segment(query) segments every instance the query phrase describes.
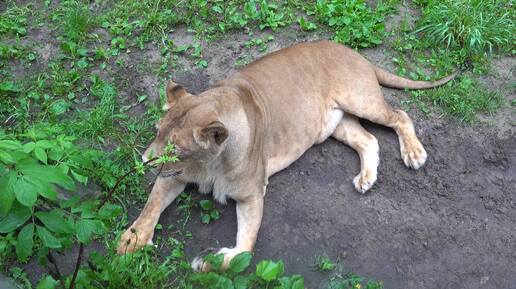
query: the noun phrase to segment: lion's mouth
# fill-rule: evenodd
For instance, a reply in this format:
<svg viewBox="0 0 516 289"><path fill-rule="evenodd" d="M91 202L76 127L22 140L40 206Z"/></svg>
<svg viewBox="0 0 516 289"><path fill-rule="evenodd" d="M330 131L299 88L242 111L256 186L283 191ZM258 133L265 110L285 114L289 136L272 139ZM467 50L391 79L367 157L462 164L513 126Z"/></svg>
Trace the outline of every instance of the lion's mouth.
<svg viewBox="0 0 516 289"><path fill-rule="evenodd" d="M162 177L166 178L169 177L175 177L181 174L182 174L183 171L181 170L169 170L167 171L162 171L159 176Z"/></svg>

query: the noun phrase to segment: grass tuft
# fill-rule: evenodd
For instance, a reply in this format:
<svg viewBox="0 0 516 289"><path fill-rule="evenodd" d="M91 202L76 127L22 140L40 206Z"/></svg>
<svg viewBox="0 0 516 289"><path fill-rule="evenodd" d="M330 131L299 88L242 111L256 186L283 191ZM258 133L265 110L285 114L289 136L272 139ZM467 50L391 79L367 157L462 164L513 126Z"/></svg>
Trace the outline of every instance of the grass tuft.
<svg viewBox="0 0 516 289"><path fill-rule="evenodd" d="M476 113L480 112L487 113L493 112L500 107L504 98L499 92L490 91L471 78L465 76L438 88L431 90L412 91L412 95L414 102L418 103L422 102L440 106L448 114L457 117L461 120L468 123L476 119Z"/></svg>
<svg viewBox="0 0 516 289"><path fill-rule="evenodd" d="M470 53L475 54L492 53L494 49L510 50L514 42L515 27L514 24L514 9L511 1L455 0L438 1L430 0L423 10L423 15L419 27L415 32L421 32L428 41L442 44L446 44L448 48L458 49L465 49Z"/></svg>

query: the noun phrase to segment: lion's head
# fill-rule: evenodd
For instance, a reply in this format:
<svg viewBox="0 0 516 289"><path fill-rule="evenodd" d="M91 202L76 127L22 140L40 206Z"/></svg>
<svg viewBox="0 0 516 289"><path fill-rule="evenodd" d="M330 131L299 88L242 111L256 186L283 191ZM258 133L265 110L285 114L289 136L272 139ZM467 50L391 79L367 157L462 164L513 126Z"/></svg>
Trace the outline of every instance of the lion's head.
<svg viewBox="0 0 516 289"><path fill-rule="evenodd" d="M181 86L169 81L166 88L166 92L167 102L164 107L166 111L165 115L156 123L157 134L154 140L145 151L143 155L143 160L145 161L152 158L162 156L168 144L173 144L175 148L174 152L179 158L181 162L173 163L168 163L164 165L162 170L165 172L180 173L183 169L193 163L205 163L217 157L223 149L224 143L228 136L228 131L224 124L220 121L216 107L217 103L204 97L190 94Z"/></svg>

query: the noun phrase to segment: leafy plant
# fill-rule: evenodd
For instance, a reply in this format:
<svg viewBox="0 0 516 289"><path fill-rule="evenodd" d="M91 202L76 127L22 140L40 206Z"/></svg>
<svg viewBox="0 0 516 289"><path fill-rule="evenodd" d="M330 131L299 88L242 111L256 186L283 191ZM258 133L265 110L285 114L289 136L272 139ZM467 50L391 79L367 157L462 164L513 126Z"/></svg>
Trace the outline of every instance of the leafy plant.
<svg viewBox="0 0 516 289"><path fill-rule="evenodd" d="M387 13L392 11L392 7L381 2L379 3L374 11L367 5L365 1L357 0L349 0L343 1L331 0L317 0L314 6L308 5L304 7L308 15L314 15L317 20L321 23L329 26L335 32L334 39L335 41L349 45L353 47L367 47L376 45L381 43L385 32L384 20Z"/></svg>
<svg viewBox="0 0 516 289"><path fill-rule="evenodd" d="M284 272L284 266L282 261L277 262L269 260L264 260L258 263L254 272L247 274L242 273L250 266L252 256L251 253L245 252L236 256L232 259L226 272L221 272L217 273L221 266L224 258L222 254L216 255L210 254L205 257L204 261L209 263L216 272L202 273L193 273L189 279L193 282L194 288L232 289L247 288L251 289L256 288L299 289L304 289L304 281L303 277L299 275L283 276Z"/></svg>
<svg viewBox="0 0 516 289"><path fill-rule="evenodd" d="M316 256L314 267L315 269L323 272L330 271L334 270L336 268L336 264L331 261L328 257L324 256L318 256L317 258Z"/></svg>
<svg viewBox="0 0 516 289"><path fill-rule="evenodd" d="M13 34L17 36L21 36L26 35L27 31L26 27L27 17L28 13L29 15L30 10L28 6L22 7L11 4L1 15L0 20L0 35L7 34Z"/></svg>
<svg viewBox="0 0 516 289"><path fill-rule="evenodd" d="M343 277L338 276L333 278L326 287L326 289L383 289L383 283L378 281L372 280L367 280L364 276L357 275L351 272L347 274Z"/></svg>
<svg viewBox="0 0 516 289"><path fill-rule="evenodd" d="M199 206L201 209L201 219L204 224L208 224L215 220L219 219L220 215L218 210L214 207L213 201L209 200L203 200L199 201Z"/></svg>
<svg viewBox="0 0 516 289"><path fill-rule="evenodd" d="M88 179L86 175L88 170L94 169L88 154L72 145L73 138L61 135L54 139L46 139L35 131L25 134L32 141L22 142L17 139L0 139L0 187L4 190L0 196L0 234L9 234L18 230L15 246L18 259L23 261L32 256L35 245L39 244L40 255L50 249L60 249L70 247L75 238L82 243L90 243L93 234L102 234L105 229L104 221L119 213L119 208L108 203L97 213L92 211L96 201L86 201L78 205L79 197L75 196L68 199L57 194L56 185L71 191L75 190L75 181L86 183Z"/></svg>

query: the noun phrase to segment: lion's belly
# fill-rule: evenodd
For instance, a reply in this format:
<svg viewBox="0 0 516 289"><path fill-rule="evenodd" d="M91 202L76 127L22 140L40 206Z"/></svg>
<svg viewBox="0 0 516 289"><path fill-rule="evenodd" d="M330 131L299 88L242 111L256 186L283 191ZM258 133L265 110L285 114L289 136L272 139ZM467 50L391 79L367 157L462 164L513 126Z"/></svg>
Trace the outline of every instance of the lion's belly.
<svg viewBox="0 0 516 289"><path fill-rule="evenodd" d="M284 139L288 139L290 142L286 144L285 140L281 141L283 145L279 146L280 148L276 147L275 153L268 158L267 167L268 177L286 168L300 157L301 157L303 153L315 144L321 143L333 134L333 133L343 117L343 111L336 108L331 108L329 112L326 113L319 125L315 128L306 129L304 134L297 130L297 133L292 133L289 137L282 135Z"/></svg>
<svg viewBox="0 0 516 289"><path fill-rule="evenodd" d="M343 117L343 112L342 110L337 108L333 108L328 114L324 123L323 121L323 126L316 142L318 144L323 142L330 136L331 136L342 119Z"/></svg>

